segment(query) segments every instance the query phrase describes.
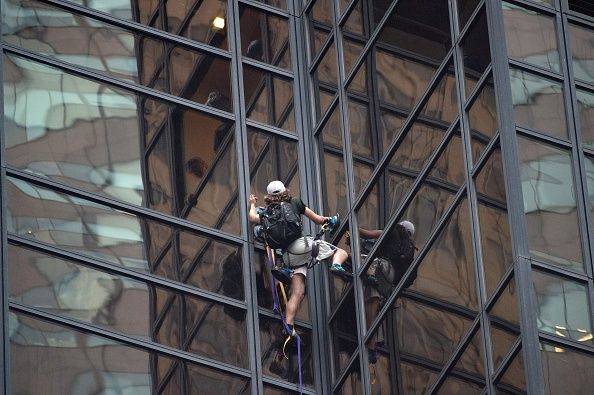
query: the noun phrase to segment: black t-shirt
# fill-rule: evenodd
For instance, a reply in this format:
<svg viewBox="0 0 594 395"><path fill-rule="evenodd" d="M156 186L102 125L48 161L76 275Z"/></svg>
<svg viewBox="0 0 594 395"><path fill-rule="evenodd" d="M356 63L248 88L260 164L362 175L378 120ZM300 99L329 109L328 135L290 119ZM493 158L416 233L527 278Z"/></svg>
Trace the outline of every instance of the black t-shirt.
<svg viewBox="0 0 594 395"><path fill-rule="evenodd" d="M290 202L296 214L303 215L305 211L306 206L300 197L293 197Z"/></svg>

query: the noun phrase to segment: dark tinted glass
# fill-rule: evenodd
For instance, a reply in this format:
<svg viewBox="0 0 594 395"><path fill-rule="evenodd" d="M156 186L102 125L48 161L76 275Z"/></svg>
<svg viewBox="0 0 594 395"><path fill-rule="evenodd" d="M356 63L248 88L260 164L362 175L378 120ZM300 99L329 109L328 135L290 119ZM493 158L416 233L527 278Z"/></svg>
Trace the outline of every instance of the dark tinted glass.
<svg viewBox="0 0 594 395"><path fill-rule="evenodd" d="M380 101L393 106L407 110L411 109L426 89L429 82L436 70L437 66L428 65L424 62L412 60L408 57L377 48L379 49L375 53L375 57L376 73L378 82L378 93Z"/></svg>
<svg viewBox="0 0 594 395"><path fill-rule="evenodd" d="M6 93L4 103L7 162L14 166L68 185L177 216L186 216L191 210L194 221L210 226L216 226L206 216L205 203L210 206L208 216L226 209L224 204L213 208L210 200L229 201L221 188L227 183L227 193L236 188L236 163L234 157L233 127L230 123L193 110L189 110L98 83L14 56L6 56L5 61L10 76L4 80ZM228 165L224 179L216 169ZM172 187L174 174L179 174L176 188ZM220 95L213 103L225 102ZM11 77L21 75L18 80Z"/></svg>
<svg viewBox="0 0 594 395"><path fill-rule="evenodd" d="M336 95L338 84L338 75L336 55L335 45L333 42L328 49L324 53L320 62L316 67L313 73L313 81L314 94L316 101L316 122L326 112L332 99Z"/></svg>
<svg viewBox="0 0 594 395"><path fill-rule="evenodd" d="M478 210L482 255L487 293L490 296L507 270L512 264L511 240L506 205L506 198L500 147L496 147L475 179L475 183L478 196Z"/></svg>
<svg viewBox="0 0 594 395"><path fill-rule="evenodd" d="M362 386L358 360L355 360L352 366L354 366L349 373L347 377L343 383L335 394L346 395L360 395L364 394Z"/></svg>
<svg viewBox="0 0 594 395"><path fill-rule="evenodd" d="M335 371L334 370L335 377L339 377L341 373L346 367L353 353L358 347L357 321L353 319L356 315L354 290L351 288L347 294L343 294L339 300L334 300L333 307L339 306L335 313L330 324L330 329L332 333L332 339L333 355ZM342 289L349 285L342 281ZM333 279L333 283L338 283L340 279Z"/></svg>
<svg viewBox="0 0 594 395"><path fill-rule="evenodd" d="M522 351L520 348L510 365L506 369L496 386L498 393L507 394L527 394L526 389L526 379Z"/></svg>
<svg viewBox="0 0 594 395"><path fill-rule="evenodd" d="M213 370L200 365L196 365L154 352L143 351L106 338L84 333L18 313L10 312L10 374L12 390L16 393L30 394L51 393L62 394L85 393L156 393L158 388L162 386L169 393L181 394L183 390L179 377L182 373L186 376L191 393L198 391L207 395L224 394L242 394L250 386L247 379Z"/></svg>
<svg viewBox="0 0 594 395"><path fill-rule="evenodd" d="M405 299L401 299L396 302L399 319L401 323L399 330L399 342L400 352L409 353L418 357L427 359L440 365L444 364L461 339L468 332L471 322L464 318L420 303ZM448 325L444 327L443 323L448 321ZM440 333L440 336L435 336L435 333Z"/></svg>
<svg viewBox="0 0 594 395"><path fill-rule="evenodd" d="M431 178L450 184L454 188L458 187L465 181L464 158L464 154L461 136L459 134L459 130L451 136L449 141L434 164L430 173Z"/></svg>
<svg viewBox="0 0 594 395"><path fill-rule="evenodd" d="M293 81L284 78L278 77L271 73L257 68L243 65L243 79L245 98L245 104L247 116L251 120L270 125L295 133L295 118L293 100Z"/></svg>
<svg viewBox="0 0 594 395"><path fill-rule="evenodd" d="M459 113L457 96L456 81L452 62L445 66L445 70L438 84L434 86L430 96L421 111L419 117L425 117L441 123L446 127L456 119Z"/></svg>
<svg viewBox="0 0 594 395"><path fill-rule="evenodd" d="M592 327L590 319L587 287L583 284L543 273L537 270L532 270L535 297L537 305L537 321L539 330L566 338L570 338L581 342L592 343Z"/></svg>
<svg viewBox="0 0 594 395"><path fill-rule="evenodd" d="M575 78L589 83L594 83L594 29L584 27L580 25L576 25L570 24L569 30L571 51L573 63L573 69Z"/></svg>
<svg viewBox="0 0 594 395"><path fill-rule="evenodd" d="M490 63L491 59L488 30L486 13L483 8L479 13L468 30L462 42L461 46L463 57L464 72L465 90L467 96L470 93Z"/></svg>
<svg viewBox="0 0 594 395"><path fill-rule="evenodd" d="M259 11L254 8L240 4L239 9L240 18L241 46L243 56L256 60L261 61L283 68L288 69L292 69L289 39L289 25L288 20L271 14Z"/></svg>
<svg viewBox="0 0 594 395"><path fill-rule="evenodd" d="M231 297L243 299L243 290L241 276L241 249L237 246L213 240L195 233L176 230L153 221L116 210L85 200L49 190L11 177L6 184L11 224L10 232L93 258L97 258L138 271L152 273L214 292L224 293ZM228 288L222 284L228 280L237 286ZM230 288L236 289L231 293Z"/></svg>
<svg viewBox="0 0 594 395"><path fill-rule="evenodd" d="M451 36L448 3L441 0L427 0L420 2L413 0L400 0L388 19L378 39L379 45L385 45L408 51L415 55L424 57L432 60L439 64L443 61L451 44ZM388 1L375 1L372 3L383 3L387 10ZM378 16L383 16L381 11ZM416 21L412 25L410 21ZM383 7L379 5L378 10Z"/></svg>
<svg viewBox="0 0 594 395"><path fill-rule="evenodd" d="M277 317L270 317L260 316L259 326L260 332L261 362L264 375L273 377L293 383L299 383L298 353L296 343L287 345L286 354L286 358L283 352L283 347L286 336L283 332L283 322ZM314 376L312 350L312 342L311 331L297 326L296 328L302 340L301 351L301 364L303 385L310 387L314 386Z"/></svg>
<svg viewBox="0 0 594 395"><path fill-rule="evenodd" d="M248 368L245 317L245 311L236 307L224 305L128 278L124 276L112 274L20 247L9 246L10 299L53 313L84 321L129 335L142 338L232 364ZM220 342L220 336L227 338L226 342ZM215 336L212 330L214 326L218 328ZM229 287L229 283L223 282L222 287Z"/></svg>
<svg viewBox="0 0 594 395"><path fill-rule="evenodd" d="M516 124L562 139L568 139L563 94L563 89L561 83L538 76L537 75L515 69L511 69L510 74L514 112Z"/></svg>
<svg viewBox="0 0 594 395"><path fill-rule="evenodd" d="M594 366L594 359L592 355L575 351L569 348L549 343L540 342L541 356L540 354L544 378L545 394L550 395L576 394L589 393L594 386L594 378L591 373Z"/></svg>
<svg viewBox="0 0 594 395"><path fill-rule="evenodd" d="M480 1L481 0L457 0L457 7L459 26L460 30L462 30Z"/></svg>
<svg viewBox="0 0 594 395"><path fill-rule="evenodd" d="M409 289L425 294L448 303L456 304L473 310L477 310L477 293L475 279L474 261L472 257L472 241L470 227L469 207L465 199L456 209L432 245L428 253L424 256L416 273L416 277Z"/></svg>
<svg viewBox="0 0 594 395"><path fill-rule="evenodd" d="M582 255L578 217L573 180L572 162L570 153L523 137L518 138L524 207L528 228L528 241L530 250L533 257L561 267L583 272Z"/></svg>
<svg viewBox="0 0 594 395"><path fill-rule="evenodd" d="M454 371L461 372L471 375L474 379L484 380L485 374L485 368L484 359L485 355L483 347L483 338L479 327L474 334L462 353L458 361L454 367Z"/></svg>
<svg viewBox="0 0 594 395"><path fill-rule="evenodd" d="M515 279L511 277L491 309L488 313L490 323L490 327L492 354L492 361L496 369L507 356L520 333L518 303L517 299L518 297L515 283Z"/></svg>
<svg viewBox="0 0 594 395"><path fill-rule="evenodd" d="M291 192L293 196L298 196L300 192L299 181L298 152L297 141L284 138L277 135L264 132L254 128L248 128L248 156L250 165L251 183L251 192L262 198L266 193L266 187L271 180L281 180ZM259 204L265 204L261 200Z"/></svg>
<svg viewBox="0 0 594 395"><path fill-rule="evenodd" d="M173 43L143 36L103 22L79 15L75 16L69 12L34 1L19 0L12 12L28 16L10 19L16 24L10 29L3 30L3 40L14 45L59 59L113 77L134 82L206 105L211 93L215 91L226 97L231 97L230 76L230 63L227 59L173 44ZM36 31L35 38L30 38L28 32ZM229 101L227 111L232 111L232 105Z"/></svg>
<svg viewBox="0 0 594 395"><path fill-rule="evenodd" d="M346 182L344 166L342 135L339 106L335 106L332 110L331 114L319 134L321 154L323 161L323 173L325 177L323 200L324 213L339 213L343 215L348 212L346 198Z"/></svg>
<svg viewBox="0 0 594 395"><path fill-rule="evenodd" d="M589 91L576 90L577 108L581 138L583 145L594 150L594 93L588 92Z"/></svg>
<svg viewBox="0 0 594 395"><path fill-rule="evenodd" d="M334 24L333 8L333 4L331 0L314 0L307 14L310 43L310 61L317 57L323 45L327 40Z"/></svg>
<svg viewBox="0 0 594 395"><path fill-rule="evenodd" d="M504 19L507 49L509 57L516 59L558 72L560 72L560 63L557 45L555 22L554 18L514 4L504 2L502 6Z"/></svg>
<svg viewBox="0 0 594 395"><path fill-rule="evenodd" d="M287 8L287 5L286 0L253 0L255 1L270 5L280 8L285 9Z"/></svg>
<svg viewBox="0 0 594 395"><path fill-rule="evenodd" d="M478 384L470 380L466 380L450 376L445 381L436 394L443 395L477 395L481 394L484 387L484 384Z"/></svg>
<svg viewBox="0 0 594 395"><path fill-rule="evenodd" d="M467 111L468 120L470 129L472 149L473 164L475 164L484 151L485 147L496 133L498 128L497 111L494 88L492 78L489 77L474 100Z"/></svg>
<svg viewBox="0 0 594 395"><path fill-rule="evenodd" d="M99 11L104 12L119 18L137 22L216 47L227 49L227 26L226 14L227 2L223 0L168 0L164 1L167 18L163 18L160 10L158 0L146 0L139 2L113 1L109 2L80 0L71 0L71 1Z"/></svg>
<svg viewBox="0 0 594 395"><path fill-rule="evenodd" d="M431 387L439 372L430 370L414 364L406 363L401 363L403 389L404 387L404 393L414 395L421 395L426 394L426 391Z"/></svg>

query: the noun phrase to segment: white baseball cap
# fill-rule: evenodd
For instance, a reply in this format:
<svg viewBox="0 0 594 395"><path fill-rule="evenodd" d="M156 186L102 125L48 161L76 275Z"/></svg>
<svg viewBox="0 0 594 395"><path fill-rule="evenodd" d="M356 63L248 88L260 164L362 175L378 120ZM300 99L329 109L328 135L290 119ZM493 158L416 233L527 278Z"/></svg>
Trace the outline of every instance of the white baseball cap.
<svg viewBox="0 0 594 395"><path fill-rule="evenodd" d="M413 236L415 232L415 228L412 222L405 220L398 223L406 229L410 236Z"/></svg>
<svg viewBox="0 0 594 395"><path fill-rule="evenodd" d="M267 193L270 195L274 195L282 193L286 191L285 185L280 181L279 180L275 180L275 181L270 182L267 187Z"/></svg>

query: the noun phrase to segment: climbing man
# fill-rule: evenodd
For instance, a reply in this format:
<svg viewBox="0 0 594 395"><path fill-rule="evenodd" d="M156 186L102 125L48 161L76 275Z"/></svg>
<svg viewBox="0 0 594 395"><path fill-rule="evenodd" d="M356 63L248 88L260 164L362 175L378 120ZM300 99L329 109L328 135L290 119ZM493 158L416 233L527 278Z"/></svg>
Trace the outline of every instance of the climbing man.
<svg viewBox="0 0 594 395"><path fill-rule="evenodd" d="M294 328L294 322L296 314L305 295L305 282L308 265L312 257L311 250L318 250L315 260L319 262L332 257L332 263L330 270L334 272L346 273L342 265L349 256L346 251L322 240L315 240L313 236L303 235L301 224L301 216L304 215L316 224L321 225L327 224L331 227L336 227L338 223L338 217L325 217L318 214L306 206L299 197L293 197L290 192L281 181L276 180L269 183L267 187L267 194L264 199L266 207L258 212L256 205L258 198L252 194L249 198L250 205L249 222L262 226L265 240L270 247L275 249L279 248L283 250L283 262L291 269L290 296L285 308L285 317L289 333L286 334L294 338L298 335ZM282 217L289 224L283 224L277 219ZM283 228L283 232L274 232L278 228Z"/></svg>

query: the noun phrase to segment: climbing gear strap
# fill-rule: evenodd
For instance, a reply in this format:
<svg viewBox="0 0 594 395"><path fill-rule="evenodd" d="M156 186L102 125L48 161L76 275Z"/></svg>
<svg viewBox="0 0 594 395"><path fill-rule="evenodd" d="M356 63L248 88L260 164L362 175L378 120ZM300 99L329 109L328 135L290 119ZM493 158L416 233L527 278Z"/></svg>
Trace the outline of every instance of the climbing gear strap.
<svg viewBox="0 0 594 395"><path fill-rule="evenodd" d="M291 338L295 336L297 340L298 360L299 388L299 393L302 394L303 387L302 378L301 349L301 338L297 333L293 336L294 328L289 327L281 310L276 288L277 285L280 285L281 292L286 306L287 302L286 292L282 283L276 281L276 280L272 275L272 270L275 261L274 252L268 245L266 245L267 257L271 289L274 303L273 310L280 315L285 330L289 335L283 345L283 353L286 359L289 359L285 352L285 348Z"/></svg>

